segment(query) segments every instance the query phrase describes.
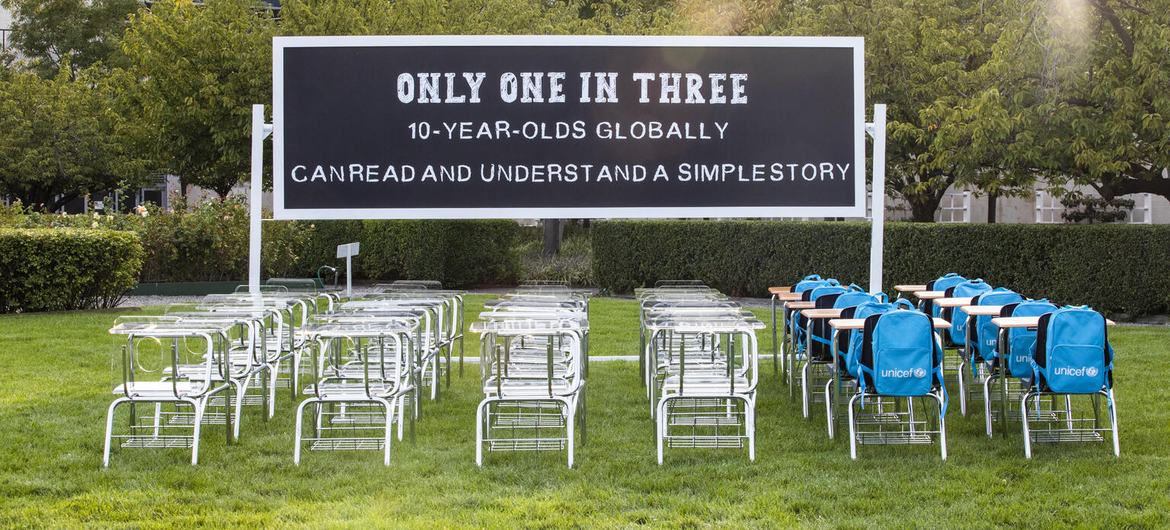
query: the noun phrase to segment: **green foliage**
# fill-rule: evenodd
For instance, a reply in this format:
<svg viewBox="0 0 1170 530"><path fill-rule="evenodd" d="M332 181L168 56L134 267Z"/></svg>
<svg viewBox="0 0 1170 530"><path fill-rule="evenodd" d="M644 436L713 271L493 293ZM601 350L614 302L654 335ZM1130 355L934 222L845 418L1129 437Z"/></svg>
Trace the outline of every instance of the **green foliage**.
<svg viewBox="0 0 1170 530"><path fill-rule="evenodd" d="M114 307L135 284L143 262L142 244L134 233L108 230L42 229L22 229L0 228L0 312L52 311Z"/></svg>
<svg viewBox="0 0 1170 530"><path fill-rule="evenodd" d="M122 177L138 174L136 156L124 141L126 122L116 106L110 105L111 87L92 71L82 72L75 78L63 70L55 77L46 79L32 73L14 72L0 80L0 192L21 199L24 204L52 211L83 194L107 192L130 182Z"/></svg>
<svg viewBox="0 0 1170 530"><path fill-rule="evenodd" d="M344 274L343 263L336 258L336 245L357 241L362 243L361 255L355 260L355 277L387 281L406 278L439 280L452 287L513 284L519 276L519 259L515 250L520 228L511 220L485 221L296 221L263 223L262 274L266 277L314 277L319 266L332 265ZM208 201L190 210L169 213L152 206L140 214L86 215L58 215L26 210L19 206L0 208L0 227L35 228L111 229L137 232L144 248L140 280L147 282L214 281L244 280L247 276L248 254L248 207L241 200Z"/></svg>
<svg viewBox="0 0 1170 530"><path fill-rule="evenodd" d="M515 222L507 220L481 221L380 221L370 220L364 222L361 236L362 248L357 264L362 277L386 281L406 278L441 280L445 286L456 288L480 285L514 284L519 274L519 261L514 249L519 231Z"/></svg>
<svg viewBox="0 0 1170 530"><path fill-rule="evenodd" d="M1133 208L1135 204L1134 200L1117 198L1109 199L1086 195L1079 192L1071 192L1061 197L1061 203L1067 210L1061 214L1067 222L1078 223L1083 221L1090 224L1097 223L1106 223L1122 221Z"/></svg>
<svg viewBox="0 0 1170 530"><path fill-rule="evenodd" d="M1104 312L1137 315L1166 313L1170 303L1170 226L1101 225L1089 226L1036 225L933 225L895 223L886 225L884 287L925 282L949 272L982 278L994 285L1007 287L1034 298L1048 298L1059 304L1086 304ZM599 286L621 293L663 279L699 279L734 295L766 296L768 286L789 285L810 272L868 286L869 225L862 223L846 223L734 221L725 222L617 221L596 224L593 230L594 268Z"/></svg>
<svg viewBox="0 0 1170 530"><path fill-rule="evenodd" d="M536 281L551 281L566 282L574 286L595 286L593 271L593 259L591 239L588 231L566 236L558 254L551 257L544 256L540 234L536 234L535 238L526 239L517 249L521 260L521 271L520 278L521 282Z"/></svg>
<svg viewBox="0 0 1170 530"><path fill-rule="evenodd" d="M195 5L188 0L165 0L156 2L134 15L122 41L122 49L129 63L122 95L137 112L133 119L138 126L138 145L149 154L158 169L180 176L185 184L200 185L224 196L250 169L251 104L271 101L271 41L276 25L271 13L251 0L212 0Z"/></svg>
<svg viewBox="0 0 1170 530"><path fill-rule="evenodd" d="M71 74L99 63L117 62L117 42L128 21L128 15L138 7L138 0L0 0L0 5L14 14L10 44L19 50L22 56L36 72L45 77L52 77L62 70L69 70Z"/></svg>

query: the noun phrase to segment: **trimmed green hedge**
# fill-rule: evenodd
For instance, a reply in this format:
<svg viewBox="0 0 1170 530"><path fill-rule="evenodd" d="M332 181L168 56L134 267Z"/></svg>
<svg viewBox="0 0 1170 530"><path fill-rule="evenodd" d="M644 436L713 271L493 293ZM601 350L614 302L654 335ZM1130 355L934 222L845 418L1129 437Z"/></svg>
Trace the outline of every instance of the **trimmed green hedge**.
<svg viewBox="0 0 1170 530"><path fill-rule="evenodd" d="M481 221L368 221L362 222L361 254L357 259L357 271L361 277L373 280L392 280L406 278L442 280L444 286L459 288L477 285L514 284L519 274L519 257L515 250L520 232L518 224L509 220Z"/></svg>
<svg viewBox="0 0 1170 530"><path fill-rule="evenodd" d="M357 241L362 243L362 252L355 262L355 277L376 280L407 278L437 279L453 287L511 284L519 277L519 254L515 251L521 228L511 220L487 221L284 221L263 223L262 267L264 277L313 277L321 265L340 266L344 263L336 258L336 245ZM248 211L245 203L231 199L224 201L208 201L188 210L165 212L153 207L144 215L132 214L96 215L52 215L0 206L0 227L29 228L114 229L138 233L144 253L140 277L142 282L246 281L248 252Z"/></svg>
<svg viewBox="0 0 1170 530"><path fill-rule="evenodd" d="M0 229L0 312L20 312L104 308L114 307L135 284L143 263L143 247L138 236L134 232L89 229L59 229Z"/></svg>
<svg viewBox="0 0 1170 530"><path fill-rule="evenodd" d="M1033 297L1046 297L1059 304L1087 304L1106 313L1137 315L1166 313L1170 306L1170 226L1100 225L935 224L891 223L886 225L884 288L903 283L921 283L950 272L981 278L996 286L1004 286ZM766 221L613 221L598 223L593 229L594 265L598 285L615 292L627 292L660 279L697 278L733 295L765 296L768 285L787 285L813 272L864 285L868 282L869 225L865 223Z"/></svg>

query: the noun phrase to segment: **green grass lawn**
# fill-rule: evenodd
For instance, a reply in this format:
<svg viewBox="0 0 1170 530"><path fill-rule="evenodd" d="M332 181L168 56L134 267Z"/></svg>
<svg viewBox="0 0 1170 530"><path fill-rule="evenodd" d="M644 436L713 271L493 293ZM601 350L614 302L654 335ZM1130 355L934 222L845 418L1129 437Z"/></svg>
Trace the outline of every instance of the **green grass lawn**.
<svg viewBox="0 0 1170 530"><path fill-rule="evenodd" d="M474 409L482 394L474 364L437 403L428 403L414 443L395 444L391 467L383 467L378 452L306 453L300 468L292 465L293 405L282 393L275 419L265 424L258 409L246 411L240 444L226 447L221 425L207 429L199 467L190 467L188 450L114 450L111 469L100 469L104 415L111 398L113 342L105 332L119 311L2 316L0 327L0 527L10 527L339 526L452 527L666 526L765 527L784 526L981 527L1000 526L1165 527L1170 525L1170 415L1165 388L1170 378L1166 328L1118 327L1110 332L1117 352L1116 379L1123 456L1115 460L1106 444L1038 446L1036 459L1025 462L1019 429L990 441L984 436L981 413L962 419L955 399L948 418L950 461L941 463L935 446L863 448L861 461L850 461L847 441L827 441L822 412L805 422L785 387L769 376L759 389L757 462L749 462L744 450L668 450L666 466L656 466L653 427L633 362L594 363L589 380L589 441L578 453L578 469L566 469L563 453L491 454L484 469L474 466ZM596 299L591 307L592 355L634 355L637 348L637 305L630 300ZM469 297L469 314L478 313L484 297ZM761 345L770 352L770 333L760 332ZM772 374L769 358L763 373Z"/></svg>

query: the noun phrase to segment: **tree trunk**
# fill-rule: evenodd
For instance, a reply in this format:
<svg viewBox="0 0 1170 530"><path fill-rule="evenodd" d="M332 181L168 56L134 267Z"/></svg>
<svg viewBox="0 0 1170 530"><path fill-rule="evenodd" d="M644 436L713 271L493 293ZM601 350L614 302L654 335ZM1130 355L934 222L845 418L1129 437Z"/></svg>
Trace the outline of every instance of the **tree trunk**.
<svg viewBox="0 0 1170 530"><path fill-rule="evenodd" d="M996 223L997 215L997 203L998 195L995 193L989 193L988 198L987 221L988 224L992 224Z"/></svg>
<svg viewBox="0 0 1170 530"><path fill-rule="evenodd" d="M543 231L543 246L542 255L547 257L556 256L559 252L563 230L563 221L559 219L542 219Z"/></svg>
<svg viewBox="0 0 1170 530"><path fill-rule="evenodd" d="M910 205L913 222L934 222L934 217L942 198L942 194L924 194L907 197L905 198Z"/></svg>

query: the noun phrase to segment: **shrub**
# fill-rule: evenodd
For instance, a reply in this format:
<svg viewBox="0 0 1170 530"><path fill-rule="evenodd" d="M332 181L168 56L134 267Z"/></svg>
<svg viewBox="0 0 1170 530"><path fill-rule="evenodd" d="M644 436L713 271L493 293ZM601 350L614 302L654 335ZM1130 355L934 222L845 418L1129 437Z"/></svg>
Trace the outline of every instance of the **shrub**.
<svg viewBox="0 0 1170 530"><path fill-rule="evenodd" d="M137 235L131 232L96 229L22 229L0 228L0 312L21 312L102 308L114 307L135 284L143 263L143 247Z"/></svg>
<svg viewBox="0 0 1170 530"><path fill-rule="evenodd" d="M1170 226L1100 225L972 225L891 223L886 227L884 285L887 290L897 283L922 283L948 272L983 278L993 285L1009 287L1028 296L1048 298L1059 304L1086 304L1105 312L1141 315L1167 312L1170 302ZM869 227L868 223L764 221L613 221L598 223L593 230L594 270L599 286L621 293L663 278L696 278L733 295L765 296L769 285L787 285L812 272L863 285L868 281Z"/></svg>
<svg viewBox="0 0 1170 530"><path fill-rule="evenodd" d="M520 229L515 222L508 220L485 221L287 221L263 223L262 268L265 277L314 277L319 265L341 266L335 254L337 245L360 240L363 249L355 264L355 277L382 280L406 278L437 279L452 287L514 283L519 275L519 258L514 249ZM14 207L0 208L0 226L130 230L140 235L144 250L141 282L243 281L247 278L249 225L247 204L238 199L205 202L192 209L170 213L151 206L144 214L80 215L45 214Z"/></svg>
<svg viewBox="0 0 1170 530"><path fill-rule="evenodd" d="M519 275L519 258L514 249L520 229L515 222L507 220L479 221L416 221L410 220L382 221L369 220L363 222L362 251L357 267L362 276L368 279L389 281L402 278L433 279L440 280L447 286L456 288L488 284L496 285L514 283Z"/></svg>
<svg viewBox="0 0 1170 530"><path fill-rule="evenodd" d="M592 245L588 232L583 234L566 237L561 246L560 253L552 257L542 256L543 242L539 239L524 242L518 249L521 257L521 281L551 281L566 282L574 286L594 286Z"/></svg>

